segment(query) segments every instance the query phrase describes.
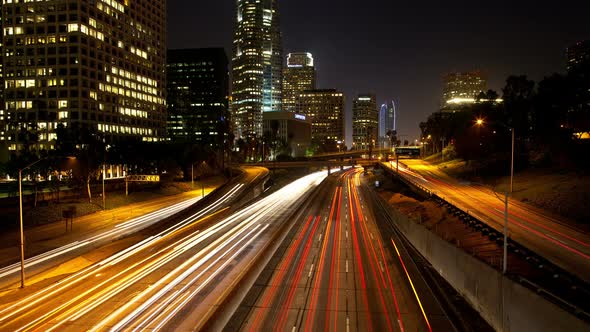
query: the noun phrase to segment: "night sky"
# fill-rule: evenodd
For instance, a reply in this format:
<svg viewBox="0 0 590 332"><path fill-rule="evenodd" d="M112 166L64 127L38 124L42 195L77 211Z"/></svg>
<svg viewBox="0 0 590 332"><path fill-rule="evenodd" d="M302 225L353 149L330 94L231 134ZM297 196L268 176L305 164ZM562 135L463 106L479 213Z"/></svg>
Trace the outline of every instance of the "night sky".
<svg viewBox="0 0 590 332"><path fill-rule="evenodd" d="M279 4L285 54L296 51L308 51L314 54L318 75L318 88L335 88L344 92L347 99L347 142L351 141L351 101L358 93L375 92L379 104L392 99L397 103L399 115L398 133L411 140L419 136L418 124L438 109L442 91L442 74L454 71L482 70L488 77L488 87L499 92L509 74L524 74L537 81L552 73L565 71L565 47L578 41L590 38L590 1L573 0L555 1L478 1L310 0L281 0ZM168 0L168 48L225 47L230 59L233 30L234 0Z"/></svg>

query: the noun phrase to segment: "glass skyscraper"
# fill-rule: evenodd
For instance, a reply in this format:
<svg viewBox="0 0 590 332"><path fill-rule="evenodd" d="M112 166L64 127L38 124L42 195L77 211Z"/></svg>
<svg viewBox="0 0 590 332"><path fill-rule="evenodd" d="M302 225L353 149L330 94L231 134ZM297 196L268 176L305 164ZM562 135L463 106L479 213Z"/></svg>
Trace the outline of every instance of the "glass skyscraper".
<svg viewBox="0 0 590 332"><path fill-rule="evenodd" d="M237 0L236 15L236 22L234 36L232 66L232 107L234 131L237 138L262 136L262 113L265 112L282 110L282 45L278 4L278 0Z"/></svg>

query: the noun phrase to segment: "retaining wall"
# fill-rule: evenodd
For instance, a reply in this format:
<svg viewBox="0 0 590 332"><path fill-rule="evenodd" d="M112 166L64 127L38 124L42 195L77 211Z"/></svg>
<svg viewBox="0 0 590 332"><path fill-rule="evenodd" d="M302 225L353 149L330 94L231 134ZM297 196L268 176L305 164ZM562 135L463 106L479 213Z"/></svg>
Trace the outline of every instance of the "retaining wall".
<svg viewBox="0 0 590 332"><path fill-rule="evenodd" d="M590 326L573 315L548 301L529 289L504 276L498 271L442 239L432 232L393 209L388 207L388 213L401 232L430 263L481 315L496 331L533 331L537 332L574 331L590 331Z"/></svg>

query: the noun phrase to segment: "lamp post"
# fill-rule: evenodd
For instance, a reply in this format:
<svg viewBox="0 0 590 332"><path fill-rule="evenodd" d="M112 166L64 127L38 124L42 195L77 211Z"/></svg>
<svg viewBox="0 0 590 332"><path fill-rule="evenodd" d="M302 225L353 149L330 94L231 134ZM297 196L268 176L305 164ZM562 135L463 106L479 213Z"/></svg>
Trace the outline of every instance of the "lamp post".
<svg viewBox="0 0 590 332"><path fill-rule="evenodd" d="M23 205L22 182L22 172L43 160L47 158L42 158L18 170L18 177L19 199L19 213L20 235L20 240L21 270L21 283L20 287L24 288L25 283L24 262L24 240Z"/></svg>
<svg viewBox="0 0 590 332"><path fill-rule="evenodd" d="M504 211L504 232L503 255L503 266L502 268L503 274L506 274L507 268L507 253L508 231L508 207L509 203L508 199L509 193L513 192L514 163L515 137L515 131L513 127L510 127L500 122L496 122L511 131L511 159L510 166L511 164L510 179L510 187L506 191L504 201L505 208ZM483 126L485 120L481 119L476 119L476 124L479 126Z"/></svg>
<svg viewBox="0 0 590 332"><path fill-rule="evenodd" d="M199 162L196 162L191 165L191 186L194 190L194 165ZM202 180L202 175L201 177L202 197L204 197L204 184Z"/></svg>
<svg viewBox="0 0 590 332"><path fill-rule="evenodd" d="M106 170L106 166L104 162L103 163L102 183L102 190L103 206L103 210L106 210L106 204L105 187L105 182Z"/></svg>
<svg viewBox="0 0 590 332"><path fill-rule="evenodd" d="M511 131L511 151L510 172L510 193L514 192L513 191L514 166L515 143L515 129L501 122L497 121L493 122L496 123ZM476 125L481 126L482 126L486 123L483 119L479 118L480 119L476 119Z"/></svg>

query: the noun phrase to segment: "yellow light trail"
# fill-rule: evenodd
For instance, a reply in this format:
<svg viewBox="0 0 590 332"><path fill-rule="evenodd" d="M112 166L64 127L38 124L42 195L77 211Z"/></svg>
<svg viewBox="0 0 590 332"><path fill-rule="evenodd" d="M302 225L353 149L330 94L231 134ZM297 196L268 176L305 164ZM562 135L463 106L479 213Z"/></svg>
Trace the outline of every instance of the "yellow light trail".
<svg viewBox="0 0 590 332"><path fill-rule="evenodd" d="M411 278L407 270L399 251L394 240L392 238L391 240L392 244L393 244L399 259L401 263L406 275L408 279L414 294L417 301L421 310L423 316L430 332L432 332L432 329L430 325L429 321L425 312L422 304L415 288Z"/></svg>

